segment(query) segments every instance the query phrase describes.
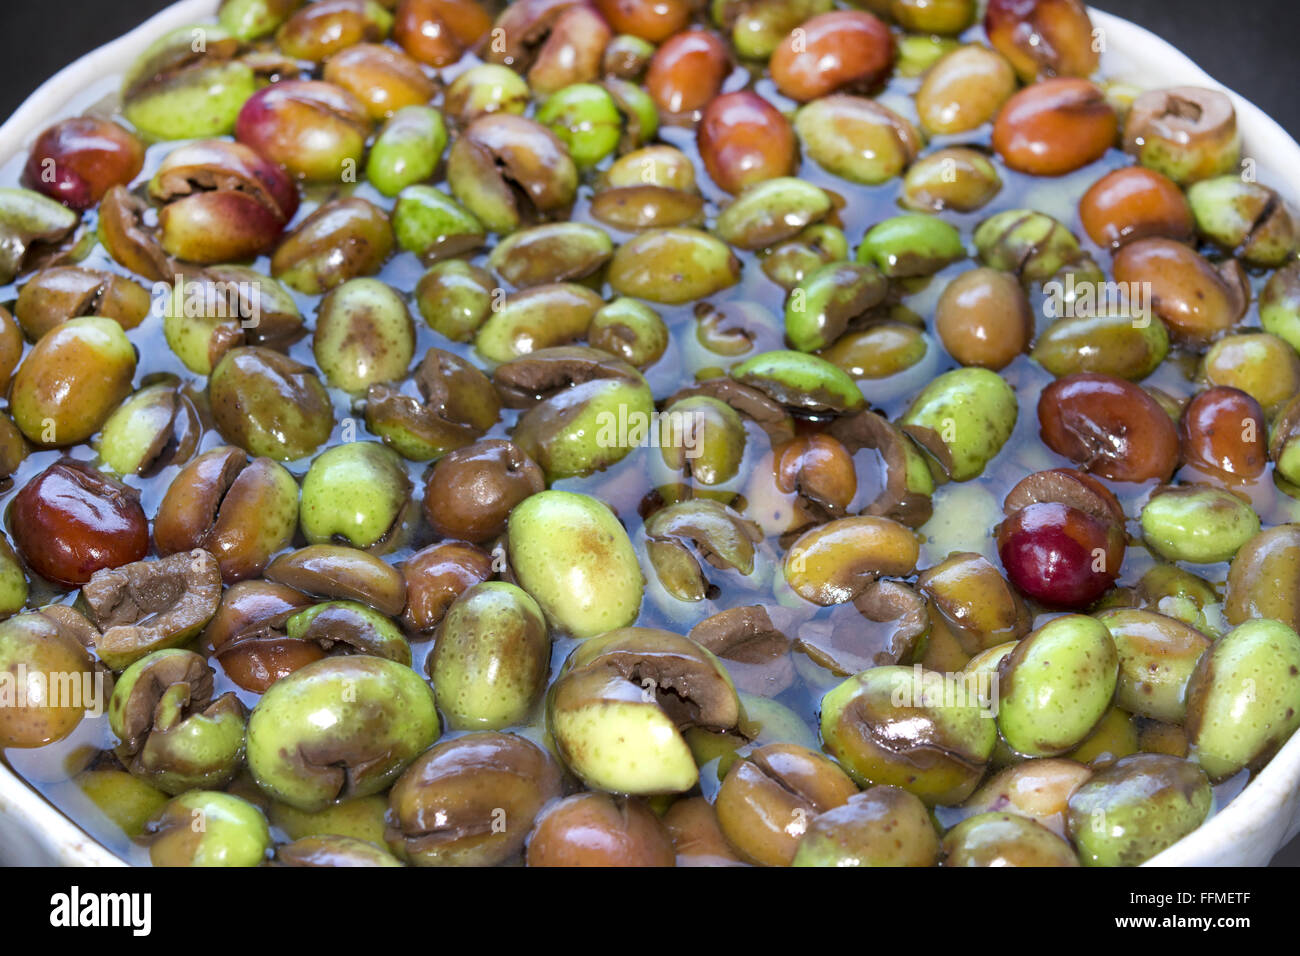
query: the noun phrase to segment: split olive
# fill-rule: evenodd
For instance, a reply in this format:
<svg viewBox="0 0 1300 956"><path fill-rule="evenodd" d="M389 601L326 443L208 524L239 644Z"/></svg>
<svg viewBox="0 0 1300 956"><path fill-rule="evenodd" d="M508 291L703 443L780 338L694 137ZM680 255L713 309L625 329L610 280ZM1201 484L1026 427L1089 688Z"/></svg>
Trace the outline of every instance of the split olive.
<svg viewBox="0 0 1300 956"><path fill-rule="evenodd" d="M873 264L841 262L826 265L805 276L792 291L786 302L785 321L786 334L791 343L801 351L814 351L835 343L851 324L883 301L888 291L888 281Z"/></svg>
<svg viewBox="0 0 1300 956"><path fill-rule="evenodd" d="M411 483L397 453L376 442L352 442L328 449L314 461L303 480L300 516L302 532L310 544L319 544L340 540L360 548L370 548L387 542L398 532L410 500Z"/></svg>
<svg viewBox="0 0 1300 956"><path fill-rule="evenodd" d="M1241 153L1241 142L1232 101L1222 92L1197 87L1176 87L1144 92L1135 99L1129 111L1123 131L1124 148L1144 166L1159 172L1181 185L1237 171Z"/></svg>
<svg viewBox="0 0 1300 956"><path fill-rule="evenodd" d="M235 57L240 42L222 27L196 27L184 26L163 35L146 49L124 73L122 88L123 114L134 127L153 140L182 140L229 134L234 130L241 109L257 89L253 69ZM200 52L194 51L196 29L204 39Z"/></svg>
<svg viewBox="0 0 1300 956"><path fill-rule="evenodd" d="M432 689L409 667L381 658L360 655L325 658L300 669L272 685L254 707L247 727L247 756L249 768L262 791L301 810L320 810L336 799L366 796L383 790L399 776L408 764L438 737L440 730Z"/></svg>
<svg viewBox="0 0 1300 956"><path fill-rule="evenodd" d="M586 336L589 345L613 355L642 370L654 365L667 351L670 336L666 324L656 311L638 300L624 297L613 300L597 310L587 327Z"/></svg>
<svg viewBox="0 0 1300 956"><path fill-rule="evenodd" d="M417 255L427 263L434 263L446 258L475 250L485 242L485 228L477 217L441 190L421 183L402 188L392 214L393 235L402 248Z"/></svg>
<svg viewBox="0 0 1300 956"><path fill-rule="evenodd" d="M338 545L312 545L276 558L266 570L265 576L268 580L325 598L342 598L362 602L389 616L395 616L401 613L406 604L407 596L405 583L400 572L374 555L355 548Z"/></svg>
<svg viewBox="0 0 1300 956"><path fill-rule="evenodd" d="M846 680L826 694L821 703L821 735L827 749L860 785L889 784L910 791L929 806L958 804L972 793L983 774L998 737L995 723L976 700L965 700L945 691L944 675L901 666L874 667Z"/></svg>
<svg viewBox="0 0 1300 956"><path fill-rule="evenodd" d="M1121 608L1103 612L1096 617L1110 630L1120 660L1116 702L1127 711L1161 721L1181 723L1186 713L1185 694L1187 684L1201 656L1210 646L1210 640L1198 631L1178 620L1146 610Z"/></svg>
<svg viewBox="0 0 1300 956"><path fill-rule="evenodd" d="M259 808L241 797L217 791L193 790L171 799L146 825L144 832L153 866L253 867L263 863L272 844L267 821Z"/></svg>
<svg viewBox="0 0 1300 956"><path fill-rule="evenodd" d="M495 560L491 554L473 545L453 540L446 540L417 551L401 565L401 576L405 583L406 608L402 613L402 624L416 637L431 636L448 609L459 596L474 586L491 578L495 572Z"/></svg>
<svg viewBox="0 0 1300 956"><path fill-rule="evenodd" d="M938 377L918 395L901 419L904 430L917 435L928 450L942 449L945 458L940 462L954 481L966 481L979 476L1009 438L1018 416L1016 393L998 373L983 368L971 367L950 371Z"/></svg>
<svg viewBox="0 0 1300 956"><path fill-rule="evenodd" d="M837 519L809 530L792 543L787 553L784 565L786 583L804 599L823 606L848 602L856 597L878 576L906 576L913 572L919 552L917 537L908 527L888 518L864 515Z"/></svg>
<svg viewBox="0 0 1300 956"><path fill-rule="evenodd" d="M639 799L611 796L607 793L583 792L566 798L553 804L541 813L528 839L527 865L531 867L625 866L672 867L675 861L674 847L667 829L651 809Z"/></svg>
<svg viewBox="0 0 1300 956"><path fill-rule="evenodd" d="M516 505L545 488L545 477L538 465L513 443L499 439L486 439L450 453L440 459L429 476L424 495L424 513L430 524L440 535L475 542L487 542L505 532L508 517Z"/></svg>

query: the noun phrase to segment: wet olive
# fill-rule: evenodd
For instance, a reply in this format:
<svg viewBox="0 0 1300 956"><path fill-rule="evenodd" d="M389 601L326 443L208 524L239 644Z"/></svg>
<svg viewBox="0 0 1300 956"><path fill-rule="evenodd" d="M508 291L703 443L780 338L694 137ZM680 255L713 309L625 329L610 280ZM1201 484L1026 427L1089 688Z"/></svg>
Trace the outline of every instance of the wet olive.
<svg viewBox="0 0 1300 956"><path fill-rule="evenodd" d="M898 787L882 785L873 787L852 796L843 804L819 814L810 821L792 862L793 866L933 866L939 857L939 839L925 804L911 793Z"/></svg>
<svg viewBox="0 0 1300 956"><path fill-rule="evenodd" d="M1033 333L1033 318L1027 298L1018 281L1009 274L986 268L979 268L962 274L947 285L936 307L934 320L936 333L949 353L963 365L978 366L996 371L1006 366L1026 349Z"/></svg>
<svg viewBox="0 0 1300 956"><path fill-rule="evenodd" d="M541 813L528 839L527 865L531 867L560 866L636 866L669 867L674 866L675 856L672 840L659 818L639 799L589 792L573 795L553 804Z"/></svg>

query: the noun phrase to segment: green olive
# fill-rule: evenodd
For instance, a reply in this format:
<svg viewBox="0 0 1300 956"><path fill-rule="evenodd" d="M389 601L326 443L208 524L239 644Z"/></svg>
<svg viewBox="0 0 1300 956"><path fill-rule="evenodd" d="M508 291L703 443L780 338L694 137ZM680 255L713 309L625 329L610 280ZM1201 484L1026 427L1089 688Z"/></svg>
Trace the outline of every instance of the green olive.
<svg viewBox="0 0 1300 956"><path fill-rule="evenodd" d="M939 839L925 804L913 794L898 787L882 785L871 787L859 794L852 796L842 805L815 815L799 844L792 865L832 867L849 866L933 866L939 857Z"/></svg>
<svg viewBox="0 0 1300 956"><path fill-rule="evenodd" d="M945 834L942 846L943 866L992 867L1018 866L1023 867L1075 867L1080 865L1073 849L1062 837L1028 817L1012 813L992 812L975 815L964 820Z"/></svg>
<svg viewBox="0 0 1300 956"><path fill-rule="evenodd" d="M337 538L360 548L372 547L388 538L399 525L410 498L411 483L397 453L376 442L354 442L329 448L315 460L303 480L299 519L304 535L311 544L328 543Z"/></svg>
<svg viewBox="0 0 1300 956"><path fill-rule="evenodd" d="M155 866L253 867L262 864L272 843L266 819L258 807L235 795L214 791L193 790L172 799L145 827L151 863Z"/></svg>

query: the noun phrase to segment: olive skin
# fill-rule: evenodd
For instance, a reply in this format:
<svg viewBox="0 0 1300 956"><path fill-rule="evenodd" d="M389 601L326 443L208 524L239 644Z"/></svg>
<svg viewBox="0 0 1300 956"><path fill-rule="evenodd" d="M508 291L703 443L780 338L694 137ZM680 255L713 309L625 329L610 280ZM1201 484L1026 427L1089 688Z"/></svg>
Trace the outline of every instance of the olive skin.
<svg viewBox="0 0 1300 956"><path fill-rule="evenodd" d="M29 567L39 575L66 588L80 587L101 569L118 567L143 559L148 551L148 524L137 493L83 463L67 460L54 464L28 482L14 499L10 519L15 545Z"/></svg>
<svg viewBox="0 0 1300 956"><path fill-rule="evenodd" d="M551 642L542 610L530 596L514 585L503 582L485 582L469 588L451 605L439 626L434 652L427 663L439 705L452 727L472 729L499 729L522 721L540 695L549 674Z"/></svg>
<svg viewBox="0 0 1300 956"><path fill-rule="evenodd" d="M262 347L250 346L230 350L220 361L209 380L209 397L218 428L226 439L254 455L281 461L292 461L310 454L328 440L334 424L333 410L325 389L312 369L280 353Z"/></svg>
<svg viewBox="0 0 1300 956"><path fill-rule="evenodd" d="M1300 626L1300 592L1296 586L1300 581L1300 527L1294 524L1285 524L1263 530L1242 546L1233 559L1229 572L1223 610L1229 623L1237 625L1255 618L1276 620L1295 629Z"/></svg>
<svg viewBox="0 0 1300 956"><path fill-rule="evenodd" d="M1113 171L1095 182L1080 201L1079 212L1084 229L1099 246L1117 248L1128 242L1148 237L1161 237L1181 241L1190 240L1195 230L1192 212L1185 196L1175 183L1157 172L1137 166Z"/></svg>
<svg viewBox="0 0 1300 956"><path fill-rule="evenodd" d="M448 454L439 460L431 473L426 486L423 506L425 515L434 530L445 536L482 544L504 533L511 510L523 500L545 489L545 477L538 465L513 443L499 439L486 439Z"/></svg>
<svg viewBox="0 0 1300 956"><path fill-rule="evenodd" d="M72 446L91 436L108 417L111 411L129 394L136 367L136 353L118 322L93 316L70 319L43 336L14 373L10 395L14 421L30 441L44 445Z"/></svg>
<svg viewBox="0 0 1300 956"><path fill-rule="evenodd" d="M877 17L862 11L850 10L825 13L808 20L801 25L801 34L791 34L772 54L770 64L773 80L784 95L805 102L841 89L870 92L888 75L894 60L894 43L888 27Z"/></svg>
<svg viewBox="0 0 1300 956"><path fill-rule="evenodd" d="M1011 97L1003 106L994 123L993 147L1011 169L1037 176L1057 176L1066 174L1100 158L1115 142L1118 131L1118 118L1099 87L1086 80L1071 78L1053 78L1027 87Z"/></svg>
<svg viewBox="0 0 1300 956"><path fill-rule="evenodd" d="M259 808L237 796L217 791L193 790L172 799L145 827L151 863L158 867L187 866L250 867L262 864L272 843L266 819ZM203 820L204 826L196 827L195 820Z"/></svg>
<svg viewBox="0 0 1300 956"><path fill-rule="evenodd" d="M604 793L580 793L553 804L540 815L528 840L527 865L531 867L628 866L670 867L675 865L675 854L671 838L661 822L643 802L635 798L614 797Z"/></svg>
<svg viewBox="0 0 1300 956"><path fill-rule="evenodd" d="M796 153L795 135L788 121L775 107L754 92L748 90L724 94L712 100L705 109L697 130L697 144L702 161L711 179L726 192L737 193L746 186L793 172Z"/></svg>
<svg viewBox="0 0 1300 956"><path fill-rule="evenodd" d="M1009 813L994 812L976 815L961 822L945 835L942 848L944 866L995 867L1018 866L1042 867L1057 866L1075 867L1080 865L1072 847L1060 836L1028 817Z"/></svg>
<svg viewBox="0 0 1300 956"><path fill-rule="evenodd" d="M992 120L1002 106L1016 91L1016 76L1004 58L980 45L962 46L947 54L926 72L916 96L918 114L925 129L934 134L951 134L971 131Z"/></svg>
<svg viewBox="0 0 1300 956"><path fill-rule="evenodd" d="M1204 635L1180 621L1150 611L1123 608L1103 612L1097 617L1112 633L1119 659L1119 673L1116 702L1129 712L1171 723L1182 723L1186 713L1185 695L1188 682L1198 662L1212 642Z"/></svg>
<svg viewBox="0 0 1300 956"><path fill-rule="evenodd" d="M1069 802L1069 831L1085 866L1138 866L1198 827L1208 814L1213 799L1209 779L1194 763L1164 754L1141 753L1125 757L1101 771L1075 791Z"/></svg>
<svg viewBox="0 0 1300 956"><path fill-rule="evenodd" d="M494 866L518 857L539 810L562 794L560 769L546 751L524 738L509 734L483 732L470 734L437 744L416 759L391 788L385 836L391 849L401 857L418 866Z"/></svg>
<svg viewBox="0 0 1300 956"><path fill-rule="evenodd" d="M1012 63L1021 79L1028 83L1040 76L1088 76L1096 70L1099 57L1094 45L1093 26L1086 7L1080 0L991 0L986 10L984 26L991 45Z"/></svg>
<svg viewBox="0 0 1300 956"><path fill-rule="evenodd" d="M963 365L984 367L996 371L1006 366L1027 348L1033 333L1033 316L1020 283L1010 275L986 268L979 268L963 274L946 286L935 311L935 329L946 350Z"/></svg>
<svg viewBox="0 0 1300 956"><path fill-rule="evenodd" d="M0 746L19 748L41 747L67 737L77 728L86 712L94 703L92 682L95 672L89 655L79 642L51 619L39 613L24 613L0 622L0 674L5 677L5 706L0 707ZM50 692L71 686L81 698L76 700L50 699Z"/></svg>
<svg viewBox="0 0 1300 956"><path fill-rule="evenodd" d="M440 728L432 690L409 667L380 658L359 655L327 658L302 668L272 685L253 709L247 731L247 761L254 778L265 792L300 810L320 810L336 799L365 796L385 789L413 759L438 737Z"/></svg>
<svg viewBox="0 0 1300 956"><path fill-rule="evenodd" d="M811 820L794 856L792 866L934 866L939 857L939 839L925 804L914 795L898 787L880 785L851 796L841 805L819 814Z"/></svg>
<svg viewBox="0 0 1300 956"><path fill-rule="evenodd" d="M96 205L111 186L129 184L142 170L144 159L144 143L120 125L107 120L84 116L60 121L44 130L33 145L25 170L26 181L31 187L77 211L83 211Z"/></svg>

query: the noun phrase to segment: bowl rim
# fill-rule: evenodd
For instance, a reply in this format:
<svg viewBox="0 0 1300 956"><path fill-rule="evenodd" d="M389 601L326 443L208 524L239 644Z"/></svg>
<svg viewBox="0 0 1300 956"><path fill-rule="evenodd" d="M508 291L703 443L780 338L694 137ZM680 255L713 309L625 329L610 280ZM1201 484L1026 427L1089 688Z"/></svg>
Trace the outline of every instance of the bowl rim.
<svg viewBox="0 0 1300 956"><path fill-rule="evenodd" d="M1300 785L1300 733L1296 733L1234 799L1188 836L1146 862L1144 866L1179 866L1213 864L1226 849L1268 837L1270 858L1297 830L1298 820L1287 820L1282 840L1263 832L1276 826L1289 801L1295 803ZM52 116L60 115L79 92L104 77L117 72L163 33L213 17L219 0L179 0L114 40L73 61L40 85L0 127L0 163L28 148ZM1088 7L1094 25L1107 39L1123 38L1120 46L1140 52L1143 63L1158 63L1161 85L1199 85L1223 91L1232 99L1243 139L1269 167L1279 171L1300 169L1300 144L1264 111L1217 80L1165 39L1120 16ZM15 820L57 860L64 865L122 866L126 863L93 838L5 764L0 761L0 814ZM1270 184L1294 204L1299 198L1284 177Z"/></svg>

